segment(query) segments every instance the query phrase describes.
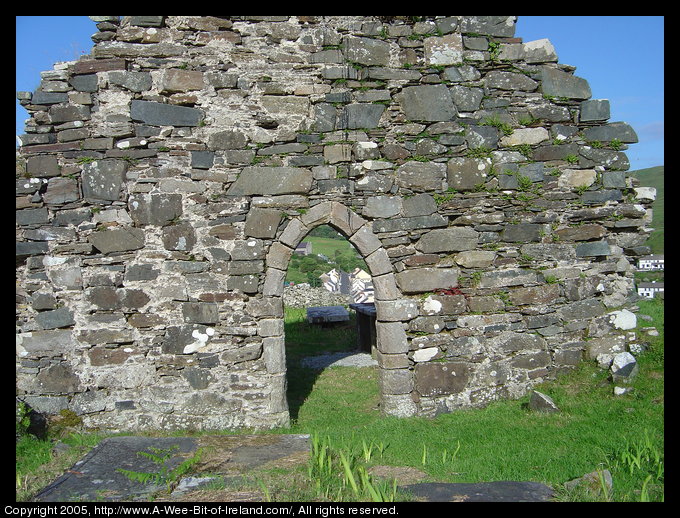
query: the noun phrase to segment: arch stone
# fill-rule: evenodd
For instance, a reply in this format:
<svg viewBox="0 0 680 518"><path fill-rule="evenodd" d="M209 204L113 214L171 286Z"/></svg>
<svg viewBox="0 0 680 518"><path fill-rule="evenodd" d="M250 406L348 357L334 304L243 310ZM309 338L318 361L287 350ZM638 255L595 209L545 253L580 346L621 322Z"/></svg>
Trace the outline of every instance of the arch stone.
<svg viewBox="0 0 680 518"><path fill-rule="evenodd" d="M296 245L316 226L330 224L349 239L366 261L374 282L381 411L396 416L429 416L522 396L533 386L600 354L621 350L627 339L611 314L630 300L635 256L649 252L644 248L652 196L635 189L624 148L638 140L634 130L624 122L609 122L609 101L592 98L588 82L560 63L549 40L524 42L514 34L515 16L349 17L269 16L245 17L92 17L98 25L91 54L45 72L38 90L17 96L30 114L17 156L16 195L17 320L16 349L17 395L35 409L48 414L71 409L89 426L111 429L277 427L288 425L283 298L285 273Z"/></svg>

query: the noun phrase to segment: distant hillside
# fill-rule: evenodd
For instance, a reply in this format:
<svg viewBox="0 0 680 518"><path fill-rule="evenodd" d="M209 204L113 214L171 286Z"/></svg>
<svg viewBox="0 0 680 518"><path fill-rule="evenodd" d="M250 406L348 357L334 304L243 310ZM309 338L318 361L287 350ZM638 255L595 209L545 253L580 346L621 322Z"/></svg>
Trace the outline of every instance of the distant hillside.
<svg viewBox="0 0 680 518"><path fill-rule="evenodd" d="M656 200L653 204L653 221L652 225L655 230L651 235L646 244L651 247L653 253L660 254L664 253L664 165L635 171L630 171L629 174L639 179L641 186L652 187L656 188L657 192Z"/></svg>

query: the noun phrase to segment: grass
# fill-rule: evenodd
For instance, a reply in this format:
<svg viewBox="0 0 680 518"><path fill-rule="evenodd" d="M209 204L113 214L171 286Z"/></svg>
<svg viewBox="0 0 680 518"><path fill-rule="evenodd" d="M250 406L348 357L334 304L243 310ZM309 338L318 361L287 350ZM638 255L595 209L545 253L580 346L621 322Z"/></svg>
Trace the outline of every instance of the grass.
<svg viewBox="0 0 680 518"><path fill-rule="evenodd" d="M653 211L653 219L651 225L654 229L646 243L652 249L652 253L657 254L664 254L664 202L665 198L664 191L664 166L657 166L655 167L633 171L629 173L639 179L641 186L653 187L657 189L657 193L656 200L652 203Z"/></svg>
<svg viewBox="0 0 680 518"><path fill-rule="evenodd" d="M638 318L640 328L654 326L660 333L656 338L637 331L649 344L649 349L638 357L640 372L631 385L633 392L616 397L606 373L591 362L583 362L574 371L537 388L552 397L562 411L553 414L533 413L525 408L529 397L495 402L482 409L463 410L430 418L397 418L383 416L379 411L378 368L333 367L320 371L295 367L298 358L322 352L345 350L355 344L351 325L339 329L325 330L305 324L302 309L286 308L286 321L289 391L289 404L293 418L291 428L274 430L266 433L309 433L319 441L325 441L333 457L333 485L318 474L308 472L308 466L264 471L253 475L249 486L270 500L315 501L372 500L368 487L379 487L389 499L391 485L370 478L363 482L374 465L407 466L424 472L430 481L467 482L510 480L542 482L556 489L557 499L563 501L660 501L664 494L664 307L660 300L639 301L640 313L652 316L651 323ZM17 475L32 476L41 470L46 471L53 461L44 462L49 455L47 445L38 445L30 455L20 442L17 446ZM588 473L605 468L612 473L613 489L606 491L578 488L567 492L563 483ZM358 489L355 493L346 465ZM407 497L396 493L397 500Z"/></svg>

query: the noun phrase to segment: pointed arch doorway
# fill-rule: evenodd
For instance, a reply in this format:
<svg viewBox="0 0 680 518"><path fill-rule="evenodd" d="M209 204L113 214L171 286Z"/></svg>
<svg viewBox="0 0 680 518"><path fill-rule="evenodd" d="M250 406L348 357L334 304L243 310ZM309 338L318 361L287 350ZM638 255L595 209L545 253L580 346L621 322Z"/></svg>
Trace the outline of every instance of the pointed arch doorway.
<svg viewBox="0 0 680 518"><path fill-rule="evenodd" d="M267 370L272 379L271 400L271 412L283 414L283 420L289 421L289 412L286 392L287 378L285 340L283 316L283 296L284 282L292 254L298 245L309 232L320 225L329 225L341 233L356 249L366 263L373 281L376 312L376 344L379 376L380 403L382 412L388 415L411 416L417 413L411 394L413 387L413 373L409 368L407 335L401 322L414 318L418 311L417 303L409 299L402 299L394 277L392 264L386 251L372 229L372 224L339 202L328 201L315 205L304 214L292 219L276 241L272 244L266 257L266 271L263 289L263 304L277 308L276 318L260 321L260 325L272 329L272 336L263 337L263 356Z"/></svg>

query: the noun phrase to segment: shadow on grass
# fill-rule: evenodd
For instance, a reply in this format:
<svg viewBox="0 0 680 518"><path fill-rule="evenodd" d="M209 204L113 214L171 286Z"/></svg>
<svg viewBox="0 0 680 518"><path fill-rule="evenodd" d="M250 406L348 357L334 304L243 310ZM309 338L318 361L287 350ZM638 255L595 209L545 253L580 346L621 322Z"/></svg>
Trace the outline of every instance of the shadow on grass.
<svg viewBox="0 0 680 518"><path fill-rule="evenodd" d="M309 324L306 320L306 308L286 308L285 330L286 350L287 382L287 397L291 421L297 421L300 409L312 391L317 379L327 364L323 362L314 367L304 365L302 359L332 353L353 353L357 352L356 316L352 312L349 321L323 326L315 324Z"/></svg>

